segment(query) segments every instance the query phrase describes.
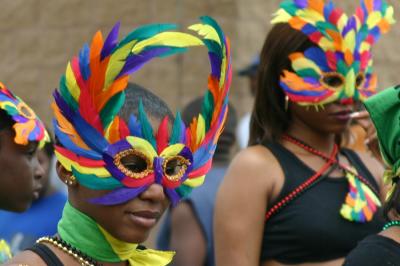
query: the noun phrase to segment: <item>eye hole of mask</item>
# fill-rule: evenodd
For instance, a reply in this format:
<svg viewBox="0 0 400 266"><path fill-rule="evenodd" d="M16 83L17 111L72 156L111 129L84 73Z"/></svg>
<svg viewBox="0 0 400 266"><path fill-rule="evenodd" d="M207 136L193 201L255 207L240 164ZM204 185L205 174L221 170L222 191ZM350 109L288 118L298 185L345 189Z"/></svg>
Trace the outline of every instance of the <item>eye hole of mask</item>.
<svg viewBox="0 0 400 266"><path fill-rule="evenodd" d="M163 165L164 171L166 178L173 181L177 181L182 178L186 171L190 163L188 160L181 156L175 156L177 157L172 157L165 160Z"/></svg>
<svg viewBox="0 0 400 266"><path fill-rule="evenodd" d="M146 176L152 171L151 166L150 160L142 153L133 149L128 150L118 153L115 157L114 162L118 169L126 175L133 178L141 178Z"/></svg>
<svg viewBox="0 0 400 266"><path fill-rule="evenodd" d="M363 85L365 80L365 77L363 73L359 73L356 78L356 88L362 87L360 86Z"/></svg>
<svg viewBox="0 0 400 266"><path fill-rule="evenodd" d="M325 73L321 78L321 83L327 87L336 89L341 87L344 83L344 77L340 74L336 72L332 72L330 73Z"/></svg>

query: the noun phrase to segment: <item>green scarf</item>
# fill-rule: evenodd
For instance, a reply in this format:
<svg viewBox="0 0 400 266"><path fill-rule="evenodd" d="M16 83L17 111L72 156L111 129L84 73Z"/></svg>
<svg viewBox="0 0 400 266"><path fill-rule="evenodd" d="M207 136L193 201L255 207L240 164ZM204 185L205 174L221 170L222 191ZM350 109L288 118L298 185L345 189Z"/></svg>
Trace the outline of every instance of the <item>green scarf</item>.
<svg viewBox="0 0 400 266"><path fill-rule="evenodd" d="M62 239L74 247L96 260L104 262L114 262L129 261L131 265L148 266L157 266L166 265L171 262L174 254L174 252L164 251L159 251L148 249L142 250L137 248L138 244L135 244L123 242L117 239L112 236L102 228L91 218L73 207L67 202L64 208L62 218L58 224L58 233Z"/></svg>
<svg viewBox="0 0 400 266"><path fill-rule="evenodd" d="M393 178L400 175L400 96L400 86L396 86L384 90L366 100L365 105L376 128L382 157L389 168L385 173L385 182L390 183ZM390 191L387 196L390 196Z"/></svg>

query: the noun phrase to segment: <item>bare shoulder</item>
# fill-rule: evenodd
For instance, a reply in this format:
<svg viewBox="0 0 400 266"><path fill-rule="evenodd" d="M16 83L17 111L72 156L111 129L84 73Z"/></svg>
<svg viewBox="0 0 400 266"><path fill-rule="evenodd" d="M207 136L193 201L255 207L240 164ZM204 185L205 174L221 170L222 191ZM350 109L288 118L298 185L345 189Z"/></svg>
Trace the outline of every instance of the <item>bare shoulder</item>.
<svg viewBox="0 0 400 266"><path fill-rule="evenodd" d="M270 150L260 145L255 145L242 150L235 156L230 165L227 173L224 179L224 182L230 180L234 181L237 184L257 186L260 186L269 190L274 187L277 181L283 180L283 172L279 163Z"/></svg>
<svg viewBox="0 0 400 266"><path fill-rule="evenodd" d="M46 263L35 253L31 251L23 251L14 257L4 265L9 266L27 265L32 266L46 266Z"/></svg>

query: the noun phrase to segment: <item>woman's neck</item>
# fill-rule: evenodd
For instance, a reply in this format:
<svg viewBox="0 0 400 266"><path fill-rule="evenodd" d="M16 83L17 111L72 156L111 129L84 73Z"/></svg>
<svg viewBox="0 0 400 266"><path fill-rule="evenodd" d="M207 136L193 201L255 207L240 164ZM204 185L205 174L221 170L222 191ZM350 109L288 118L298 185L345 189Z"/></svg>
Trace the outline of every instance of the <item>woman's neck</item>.
<svg viewBox="0 0 400 266"><path fill-rule="evenodd" d="M312 129L301 121L294 121L291 125L286 133L291 136L300 140L318 150L326 154L330 154L332 150L335 143L335 134L331 133L330 134Z"/></svg>

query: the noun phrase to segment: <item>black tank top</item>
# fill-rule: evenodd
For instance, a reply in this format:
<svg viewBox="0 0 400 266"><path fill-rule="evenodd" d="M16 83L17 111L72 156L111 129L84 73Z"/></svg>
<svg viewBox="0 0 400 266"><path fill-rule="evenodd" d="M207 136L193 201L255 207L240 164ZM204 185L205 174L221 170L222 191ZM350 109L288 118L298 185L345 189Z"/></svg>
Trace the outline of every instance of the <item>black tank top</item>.
<svg viewBox="0 0 400 266"><path fill-rule="evenodd" d="M265 223L260 261L275 260L281 263L294 264L309 262L322 262L344 257L356 246L358 242L368 235L379 232L385 222L380 209L375 215L372 221L365 223L358 223L345 220L339 212L349 190L347 178L334 178L326 177L317 184L313 186L291 202L280 211L273 216ZM277 199L268 206L267 210L312 176L315 172L292 153L280 144L276 143L264 143L263 145L271 151L281 165L285 178L283 187ZM341 153L346 157L354 168L378 190L378 185L372 175L364 165L356 153L350 150L342 149Z"/></svg>

